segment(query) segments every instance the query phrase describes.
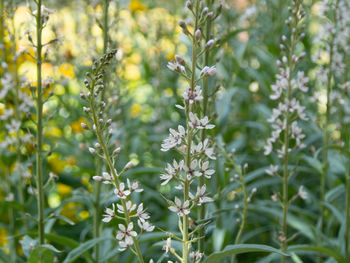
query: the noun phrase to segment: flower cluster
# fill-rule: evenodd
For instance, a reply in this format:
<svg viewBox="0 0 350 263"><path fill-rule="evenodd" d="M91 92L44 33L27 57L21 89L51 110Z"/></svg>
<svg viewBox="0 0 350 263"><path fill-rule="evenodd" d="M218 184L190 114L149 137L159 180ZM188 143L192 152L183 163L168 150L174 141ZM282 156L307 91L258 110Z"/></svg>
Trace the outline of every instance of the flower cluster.
<svg viewBox="0 0 350 263"><path fill-rule="evenodd" d="M330 113L335 113L340 110L338 117L341 117L340 123L348 123L347 113L350 112L346 102L346 99L348 92L347 86L349 85L346 76L344 80L343 76L347 74L346 69L346 56L350 54L350 36L350 3L344 0L332 1L334 2L324 1L323 0L320 17L326 20L319 33L315 39L315 43L319 43L319 47L318 52L314 59L320 65L318 71L319 74L323 74L323 77L318 78L318 85L321 87L325 87L329 86L330 91L329 98ZM324 53L329 54L330 60L327 66L320 63L320 54ZM334 76L336 79L340 89L332 88L333 84L332 80Z"/></svg>
<svg viewBox="0 0 350 263"><path fill-rule="evenodd" d="M93 155L98 156L104 160L109 170L93 177L95 181L103 182L105 184L112 184L114 187L114 193L119 199L118 204L112 204L112 208L106 208L102 221L107 223L116 218L124 221L124 224L118 224L118 230L115 238L119 241L119 250L123 251L129 248L136 254L139 259L142 258L138 243L138 237L145 232L149 232L153 231L155 227L149 223L149 215L144 208L143 203L137 204L130 198L133 193L139 193L143 191L138 182L127 178L126 183L121 181L123 173L132 167L132 161L128 162L119 173L115 167L116 160L121 149L118 147L111 150L110 139L114 132L112 128L112 119L107 118L106 103L102 100L100 95L104 87L104 79L105 69L115 55L117 50L112 50L98 60L94 61L91 72L88 72L84 81L85 86L88 92L86 93L81 93L81 98L87 101L89 105L83 108L84 112L90 117L91 125L84 123L81 124L84 129L91 129L97 135L97 142L92 146L88 148L89 152ZM136 232L137 226L139 230Z"/></svg>
<svg viewBox="0 0 350 263"><path fill-rule="evenodd" d="M298 124L298 120L307 120L305 112L305 107L301 106L294 93L308 91L308 77L306 77L304 72L295 70L297 64L305 55L305 53L295 54L296 41L300 41L305 37L304 31L304 25L299 26L299 22L305 14L299 8L285 23L291 27L292 32L291 43L287 43L288 40L286 36L282 36L282 42L280 46L282 52L286 52L282 59L276 62L280 72L276 75L276 82L271 87L273 92L270 96L270 99L279 101L277 107L272 110L272 114L268 120L271 124L272 130L271 135L264 148L264 154L269 155L273 151L277 152L278 157L282 159L294 149L300 149L306 147L302 142L305 136ZM287 135L290 141L287 146L283 138ZM293 5L300 6L295 1ZM274 173L273 170L268 173ZM293 144L291 139L294 139Z"/></svg>
<svg viewBox="0 0 350 263"><path fill-rule="evenodd" d="M169 135L163 142L161 146L162 151L176 150L181 155L180 159L174 159L172 163L168 163L164 173L160 177L163 186L169 184L176 183L175 189L183 191L183 197L175 196L174 201L168 200L169 206L169 210L177 214L179 219L179 226L182 233L182 238L178 237L182 242L182 258L172 251L170 237L165 247L166 252L170 252L183 262L188 262L188 256L192 257L194 262L200 262L203 255L198 251L191 251L191 244L196 237L195 236L202 226L190 233L188 232L189 224L189 218L194 207L201 206L214 200L207 195L207 186L199 183L201 178L209 180L216 170L210 168L210 159L216 159L213 144L209 138L201 138L200 133L205 130L211 130L216 126L210 123L210 118L203 113L201 106L203 102L203 90L199 84L202 79L217 75L217 68L213 65L208 65L198 66L200 56L212 48L215 44L215 39L205 40L201 28L206 22L214 20L217 15L207 7L203 6L202 1L196 0L192 1L187 1L186 6L190 10L194 17L193 32L190 32L187 22L179 21L179 24L183 32L192 42L192 61L189 63L183 58L178 55L175 56L175 60L168 63L169 69L180 74L187 80L188 84L185 88L182 95L183 101L183 105L176 105L177 108L183 111L186 117L186 125L178 125L177 129L169 129ZM204 238L198 233L199 238Z"/></svg>

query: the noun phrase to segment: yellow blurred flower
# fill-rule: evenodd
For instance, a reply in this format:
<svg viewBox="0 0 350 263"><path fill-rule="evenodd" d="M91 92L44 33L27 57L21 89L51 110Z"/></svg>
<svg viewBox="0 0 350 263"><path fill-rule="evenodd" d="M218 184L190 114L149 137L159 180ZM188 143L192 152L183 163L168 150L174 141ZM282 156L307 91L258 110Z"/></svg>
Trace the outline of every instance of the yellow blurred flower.
<svg viewBox="0 0 350 263"><path fill-rule="evenodd" d="M139 69L137 65L133 64L127 64L125 67L125 73L124 71L125 77L124 75L125 79L133 81L139 80L141 78L141 74Z"/></svg>
<svg viewBox="0 0 350 263"><path fill-rule="evenodd" d="M140 115L138 114L140 114L142 110L142 106L140 104L136 103L134 103L131 107L130 111L130 115L133 117L136 117Z"/></svg>
<svg viewBox="0 0 350 263"><path fill-rule="evenodd" d="M86 210L84 210L79 213L79 217L82 219L87 219L90 215L88 211Z"/></svg>
<svg viewBox="0 0 350 263"><path fill-rule="evenodd" d="M170 61L175 59L175 54L173 53L169 53L167 57L167 60Z"/></svg>
<svg viewBox="0 0 350 263"><path fill-rule="evenodd" d="M76 216L77 214L77 207L78 209L81 205L79 203L73 202L68 202L68 203L64 205L61 211L61 215L66 217L74 222L77 222L78 220Z"/></svg>
<svg viewBox="0 0 350 263"><path fill-rule="evenodd" d="M83 131L83 128L81 127L81 123L85 123L86 125L86 121L85 118L80 118L80 119L76 121L71 123L71 127L73 132L78 133Z"/></svg>
<svg viewBox="0 0 350 263"><path fill-rule="evenodd" d="M62 135L62 131L58 127L50 126L44 129L44 133L45 137L61 137Z"/></svg>
<svg viewBox="0 0 350 263"><path fill-rule="evenodd" d="M0 103L0 115L3 115L4 114L5 106L3 103Z"/></svg>
<svg viewBox="0 0 350 263"><path fill-rule="evenodd" d="M58 154L54 153L48 157L48 162L51 169L54 173L59 174L63 171L67 163L59 158Z"/></svg>
<svg viewBox="0 0 350 263"><path fill-rule="evenodd" d="M59 70L60 76L68 79L72 79L75 76L73 66L69 63L64 63L60 65Z"/></svg>
<svg viewBox="0 0 350 263"><path fill-rule="evenodd" d="M68 185L60 183L58 183L57 186L57 190L60 196L64 196L70 194L72 190L72 187Z"/></svg>
<svg viewBox="0 0 350 263"><path fill-rule="evenodd" d="M7 232L8 233L6 229L2 227L0 227L0 247L3 247L8 244L7 236Z"/></svg>
<svg viewBox="0 0 350 263"><path fill-rule="evenodd" d="M141 1L135 0L131 0L129 5L130 11L134 13L138 11L143 11L147 10L147 6L144 5Z"/></svg>

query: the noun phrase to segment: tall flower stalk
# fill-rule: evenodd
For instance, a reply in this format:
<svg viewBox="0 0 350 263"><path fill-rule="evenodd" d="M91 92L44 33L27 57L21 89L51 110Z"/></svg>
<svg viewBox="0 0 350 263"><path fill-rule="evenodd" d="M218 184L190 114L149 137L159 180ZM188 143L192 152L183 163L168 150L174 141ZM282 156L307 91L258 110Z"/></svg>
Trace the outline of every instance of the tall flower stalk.
<svg viewBox="0 0 350 263"><path fill-rule="evenodd" d="M107 119L106 104L100 97L101 91L105 88L104 81L105 69L116 53L116 50L112 50L96 61L94 61L91 71L87 73L84 82L85 86L88 91L86 94L82 93L81 97L87 101L89 107L84 107L84 111L88 114L92 123L91 128L96 135L97 141L93 147L89 147L89 152L101 158L108 168L108 172L103 172L102 175L97 175L92 178L96 181L102 182L105 184L111 184L115 187L114 192L119 199L118 204L112 204L112 208L106 208L103 220L102 221L107 223L116 218L122 220L125 224L119 224L116 238L119 242L119 250L122 251L129 249L135 254L139 262L143 263L144 259L139 246L139 238L145 232L150 232L155 229L147 220L151 217L146 212L143 206L143 203L137 204L131 200L131 194L144 191L140 187L139 183L135 181L131 182L127 177L127 183L122 182L122 175L132 167L132 162L128 162L119 173L115 167L117 156L120 151L119 147L111 150L110 140L113 136L112 119ZM86 123L82 123L83 129L90 129ZM138 234L135 230L138 224L139 230Z"/></svg>
<svg viewBox="0 0 350 263"><path fill-rule="evenodd" d="M94 223L93 232L94 238L99 238L101 230L100 207L100 202L102 182L97 181L95 185L95 204ZM109 16L108 14L109 10L109 0L103 0L103 29L102 27L103 35L103 54L107 54L108 44L108 34L109 24L108 26ZM101 176L103 168L103 164L101 159L96 159L96 176ZM105 91L108 86L108 77L106 74L104 80L105 87L101 93L101 99L104 100L105 95ZM99 248L100 244L97 243L94 248L95 259L97 263L99 262Z"/></svg>
<svg viewBox="0 0 350 263"><path fill-rule="evenodd" d="M191 63L189 64L181 57L176 55L175 60L168 63L168 68L180 74L186 80L188 85L186 86L182 96L184 105L177 105L177 108L184 111L186 123L185 127L178 124L178 130L170 129L170 135L162 143L162 151L167 151L171 149L176 149L179 153L182 159L178 160L174 159L172 164L167 163L166 173L161 175L162 185L166 185L171 181L175 181L180 184L175 188L182 190L182 199L176 196L174 201L167 200L169 204L169 210L178 214L179 228L182 236L180 237L170 234L165 248L167 252L171 252L181 263L194 262L199 262L203 255L200 251L194 251L191 247L204 237L199 231L205 226L200 224L191 232L189 231L190 215L193 208L212 201L212 198L206 196L206 186L202 177L210 179L215 172L215 170L209 168L209 159L215 159L214 150L208 137L201 141L200 131L214 128L207 116L204 116L200 106L203 99L202 90L199 84L202 79L216 74L216 67L206 65L199 67L199 60L203 54L213 46L215 42L213 39L205 42L205 33L201 29L209 19L213 19L214 13L209 11L208 7L203 5L203 1L195 0L186 2L187 7L193 15L193 22L192 27L193 31L189 32L188 25L183 21L179 21L179 24L182 29L184 34L191 40L192 46ZM171 237L182 242L182 253L180 256L171 246ZM194 187L196 187L196 194L192 193ZM192 260L188 259L191 255Z"/></svg>
<svg viewBox="0 0 350 263"><path fill-rule="evenodd" d="M327 83L330 88L334 87L330 92L329 96L330 104L327 109L330 113L328 119L333 119L334 116L337 121L338 119L341 132L341 139L340 146L343 147L346 153L345 185L346 194L345 195L345 234L344 238L345 252L345 260L350 262L350 161L348 153L350 148L349 127L350 122L348 117L349 111L349 96L350 92L349 65L348 58L350 54L350 3L345 0L336 0L323 3L323 16L327 17L329 22L325 25L319 37L326 46L326 50L330 56L330 60L326 68L327 72ZM323 146L329 148L325 145Z"/></svg>
<svg viewBox="0 0 350 263"><path fill-rule="evenodd" d="M213 13L214 0L206 0L205 4L207 9L210 14L208 19L206 19L205 26L205 33L203 37L206 44L211 40L213 36L212 31L213 33L213 23L215 19L218 15L222 5L219 6L215 17L213 17L214 11ZM202 109L202 116L210 116L210 109L209 100L216 92L211 93L212 89L209 85L209 80L208 76L203 78L202 85L203 92ZM205 50L203 60L203 66L209 65L211 58L212 53L210 48ZM198 217L198 221L201 222L205 217L206 211L206 207L204 203L199 209ZM204 248L204 238L199 240L198 250L203 252ZM205 185L205 178L200 176L199 181L199 186L202 187ZM203 129L201 133L201 139L203 142L206 138L206 129ZM204 230L202 227L199 231L199 235L202 236L204 235Z"/></svg>
<svg viewBox="0 0 350 263"><path fill-rule="evenodd" d="M304 110L305 107L301 106L296 97L296 93L301 92L305 92L308 90L307 85L308 79L302 71L297 72L296 68L297 64L305 55L304 53L296 54L296 45L304 38L305 34L303 33L304 27L301 23L304 13L302 9L302 0L293 0L290 8L289 6L290 17L285 21L290 31L290 37L282 36L282 41L280 48L285 54L282 59L277 61L279 69L279 73L276 77L276 83L271 86L273 93L269 98L279 101L278 107L272 110L272 115L268 120L272 125L273 130L265 148L265 155L269 155L272 151L276 152L281 161L282 177L282 222L279 237L281 244L282 251L287 253L288 241L288 209L290 202L294 199L289 200L289 188L288 181L291 175L289 168L290 162L290 156L293 150L306 147L302 142L305 136L302 132L302 130L298 125L298 120L307 120ZM270 169L266 172L272 175L278 175L279 165L271 165ZM299 190L301 197L305 197L302 186ZM286 257L282 255L282 263L286 262Z"/></svg>
<svg viewBox="0 0 350 263"><path fill-rule="evenodd" d="M36 23L36 57L37 79L37 85L35 98L36 100L36 114L37 118L36 123L36 148L36 175L37 195L38 217L38 230L39 244L45 244L44 229L44 200L43 177L43 100L42 77L42 33L46 17L45 10L44 6L42 4L42 0L35 0L37 8L35 13Z"/></svg>

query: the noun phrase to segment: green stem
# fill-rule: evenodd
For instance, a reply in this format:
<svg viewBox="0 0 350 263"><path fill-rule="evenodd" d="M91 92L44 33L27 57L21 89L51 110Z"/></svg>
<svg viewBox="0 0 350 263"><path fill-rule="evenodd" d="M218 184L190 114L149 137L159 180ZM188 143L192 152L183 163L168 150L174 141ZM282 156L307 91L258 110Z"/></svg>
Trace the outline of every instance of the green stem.
<svg viewBox="0 0 350 263"><path fill-rule="evenodd" d="M96 238L100 237L101 224L100 215L100 202L101 186L101 182L96 182L95 197L95 203L94 226L94 238ZM108 42L108 18L109 0L103 0L103 54L107 54ZM102 167L103 169L102 160L97 158L96 163L97 163L96 168L96 172L99 177L102 173ZM100 262L99 261L99 248L100 244L98 243L94 246L95 258L96 263ZM107 80L107 72L104 77L104 81L105 89L103 89L101 93L101 99L103 102L105 95L105 90L106 90L108 81Z"/></svg>
<svg viewBox="0 0 350 263"><path fill-rule="evenodd" d="M44 201L43 178L42 170L43 168L42 152L43 138L43 126L42 117L43 113L42 84L42 29L43 29L42 25L41 12L42 0L37 0L36 28L37 36L37 50L36 54L37 76L37 87L36 102L37 124L37 141L36 164L36 178L37 190L38 212L38 228L39 244L45 244L44 229Z"/></svg>
<svg viewBox="0 0 350 263"><path fill-rule="evenodd" d="M195 33L198 28L199 1L197 0L195 6L195 25L193 33L192 44L192 71L190 83L191 90L194 90L195 86L196 73L197 57L197 44L196 40ZM182 236L183 234L182 243L182 263L189 263L188 255L189 257L189 248L190 248L188 231L189 223L188 215L183 215L182 230ZM187 149L186 158L185 162L187 167L191 167L191 157L192 135L192 129L188 125L187 144ZM188 180L187 175L185 175L184 182L184 202L189 199L190 181ZM186 103L186 120L187 126L189 121L189 114L192 110L192 104Z"/></svg>
<svg viewBox="0 0 350 263"><path fill-rule="evenodd" d="M94 221L93 234L94 238L99 238L100 236L101 225L100 212L100 201L101 189L102 183L100 182L96 182L95 185L95 202ZM96 174L97 176L101 176L102 172L102 163L100 159L97 160L96 170ZM99 261L99 246L97 243L94 248L95 262L98 263Z"/></svg>
<svg viewBox="0 0 350 263"><path fill-rule="evenodd" d="M203 116L207 116L208 100L208 92L209 87L208 84L208 77L204 77L206 78L203 78L203 85L202 89L203 93ZM206 44L210 39L211 29L211 19L208 19L206 23L206 27L205 40ZM199 209L198 221L202 221L205 217L206 209L205 204L202 204ZM204 66L208 66L209 65L209 61L210 55L209 49L207 49L204 54ZM204 238L199 239L198 250L200 251L204 251ZM202 187L205 183L205 176L204 178L203 176L199 178L199 186ZM204 141L206 136L206 131L207 130L203 129L201 135L201 140ZM211 10L212 5L212 1L210 0L206 0L206 6ZM199 236L202 237L204 236L204 230L202 227L199 231Z"/></svg>
<svg viewBox="0 0 350 263"><path fill-rule="evenodd" d="M98 118L97 118L94 104L93 100L93 96L91 96L90 99L90 104L92 115L93 121L95 125L96 129L96 133L97 137L102 149L107 163L114 180L114 185L118 190L119 188L119 183L118 176L115 171L111 156L105 143L102 136L102 133L99 126ZM139 245L138 241L139 240L134 237L132 237L134 248L135 246L135 253L140 263L144 263L144 261ZM125 221L127 225L131 222L129 212L126 207L126 203L125 199L120 199L120 201L124 209ZM95 81L90 85L94 88L95 82Z"/></svg>
<svg viewBox="0 0 350 263"><path fill-rule="evenodd" d="M323 168L321 173L320 184L321 189L320 190L320 199L321 203L320 210L321 208L320 222L319 226L322 234L324 227L325 206L324 208L326 189L326 178L328 170L329 163L328 162L328 156L329 134L329 127L331 108L331 101L330 97L332 89L333 65L334 44L335 38L335 34L332 33L331 40L329 45L330 51L330 58L328 66L327 83L327 95L326 114L326 118L324 127L323 132L324 132L324 136L322 152L322 156ZM318 262L321 263L322 261L322 256L321 252L318 256ZM337 26L337 21L335 13L334 15L334 19L335 27ZM336 1L335 12L338 7L339 1ZM321 240L318 241L321 242Z"/></svg>
<svg viewBox="0 0 350 263"><path fill-rule="evenodd" d="M283 213L282 222L282 250L285 254L288 248L287 239L288 232L287 231L288 226L287 222L289 202L288 191L288 185L289 173L288 169L289 159L289 140L290 132L289 134L290 126L290 119L291 117L288 109L285 114L286 114L286 126L284 134L284 144L283 167L282 190ZM292 33L291 45L290 48L288 58L290 72L289 73L288 84L287 97L287 101L290 102L292 95L292 78L293 70L295 65L293 61L293 53L295 48L296 38L296 33ZM287 257L283 255L281 259L281 263L285 263ZM295 28L298 23L296 20L294 27Z"/></svg>

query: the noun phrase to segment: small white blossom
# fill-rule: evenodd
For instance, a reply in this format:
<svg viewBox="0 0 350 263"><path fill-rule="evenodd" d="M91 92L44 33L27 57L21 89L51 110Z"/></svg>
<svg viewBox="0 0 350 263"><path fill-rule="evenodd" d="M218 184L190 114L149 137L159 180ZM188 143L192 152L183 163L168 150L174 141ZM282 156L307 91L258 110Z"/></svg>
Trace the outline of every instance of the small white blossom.
<svg viewBox="0 0 350 263"><path fill-rule="evenodd" d="M177 197L175 197L175 206L170 206L169 209L170 211L175 212L177 213L179 217L186 215L188 215L190 213L189 206L189 201L187 200L182 204L181 200Z"/></svg>

